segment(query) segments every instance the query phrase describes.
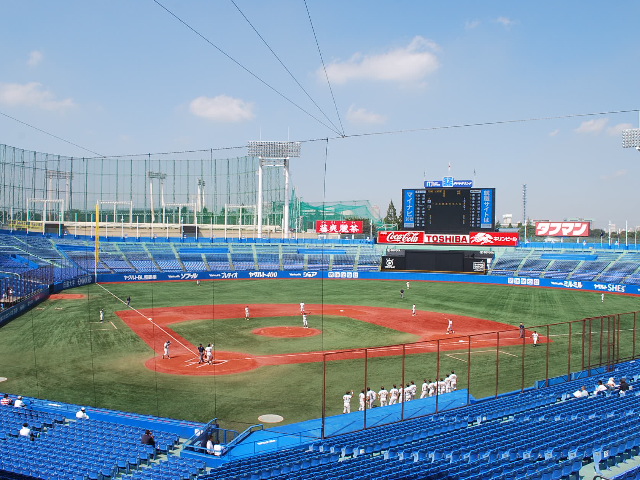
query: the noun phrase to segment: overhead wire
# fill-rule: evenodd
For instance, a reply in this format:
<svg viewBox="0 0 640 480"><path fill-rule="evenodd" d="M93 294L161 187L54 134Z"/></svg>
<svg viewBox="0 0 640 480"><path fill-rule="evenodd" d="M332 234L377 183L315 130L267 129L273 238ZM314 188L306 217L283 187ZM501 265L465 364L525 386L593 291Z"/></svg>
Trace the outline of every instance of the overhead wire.
<svg viewBox="0 0 640 480"><path fill-rule="evenodd" d="M340 129L343 136L345 136L345 132L335 97L329 78L325 63L323 57L313 23L309 9L306 0L304 0L305 6L307 13L309 21L311 27L318 51L327 83L332 99L340 125Z"/></svg>
<svg viewBox="0 0 640 480"><path fill-rule="evenodd" d="M337 128L328 125L311 113L306 110L270 84L264 80L259 76L223 50L201 33L172 11L165 6L158 0L152 0L160 7L207 43L261 83L277 94L292 105L328 129L339 135L341 135Z"/></svg>
<svg viewBox="0 0 640 480"><path fill-rule="evenodd" d="M344 133L343 129L338 127L334 123L327 115L298 80L261 34L259 32L253 24L240 8L234 0L229 0L231 2L246 21L260 39L278 61L288 74L317 108L318 110L334 128L334 131L340 130Z"/></svg>

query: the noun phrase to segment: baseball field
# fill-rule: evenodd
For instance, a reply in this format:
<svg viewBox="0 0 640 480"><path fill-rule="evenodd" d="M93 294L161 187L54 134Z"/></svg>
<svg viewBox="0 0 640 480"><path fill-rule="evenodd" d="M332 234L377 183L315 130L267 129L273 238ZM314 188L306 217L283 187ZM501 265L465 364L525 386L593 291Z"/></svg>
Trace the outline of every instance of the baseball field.
<svg viewBox="0 0 640 480"><path fill-rule="evenodd" d="M264 414L278 414L288 423L322 416L324 401L327 416L342 413L342 393L412 381L417 384L456 371L459 388L468 388L476 399L531 386L536 380L565 374L610 359L612 349L625 359L635 353L635 315L622 313L639 310L637 297L594 293L524 287L412 281L408 290L404 281L315 279L289 280L242 280L131 283L92 285L62 292L0 329L0 376L7 378L0 390L57 401L205 422L217 417L222 427L243 430ZM199 363L198 344L213 345L214 357L211 363ZM309 328L304 327L299 303L303 302ZM533 331L540 335L537 348L532 345ZM520 338L519 322L526 326L525 339ZM170 358L163 358L164 345L168 340ZM446 333L449 319L453 324L454 333ZM245 319L245 307L250 307L249 319ZM614 322L618 333L612 334Z"/></svg>

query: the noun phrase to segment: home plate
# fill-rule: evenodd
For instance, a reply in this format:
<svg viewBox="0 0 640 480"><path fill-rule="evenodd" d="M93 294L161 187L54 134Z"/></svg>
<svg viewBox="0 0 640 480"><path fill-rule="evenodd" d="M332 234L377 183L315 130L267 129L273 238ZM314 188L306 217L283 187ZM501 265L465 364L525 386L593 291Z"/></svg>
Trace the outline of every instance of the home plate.
<svg viewBox="0 0 640 480"><path fill-rule="evenodd" d="M265 414L258 417L258 421L265 423L278 423L283 421L283 417L279 415L275 414Z"/></svg>

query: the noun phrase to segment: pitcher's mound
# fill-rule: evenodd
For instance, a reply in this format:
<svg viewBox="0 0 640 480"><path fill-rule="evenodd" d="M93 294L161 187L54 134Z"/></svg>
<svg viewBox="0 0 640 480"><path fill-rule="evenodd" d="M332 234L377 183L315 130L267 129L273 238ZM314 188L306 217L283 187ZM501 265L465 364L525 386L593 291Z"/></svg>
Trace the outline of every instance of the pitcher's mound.
<svg viewBox="0 0 640 480"><path fill-rule="evenodd" d="M321 330L313 328L308 328L293 326L279 326L275 327L266 327L253 330L253 334L272 337L292 338L299 337L306 337L318 335L323 332Z"/></svg>

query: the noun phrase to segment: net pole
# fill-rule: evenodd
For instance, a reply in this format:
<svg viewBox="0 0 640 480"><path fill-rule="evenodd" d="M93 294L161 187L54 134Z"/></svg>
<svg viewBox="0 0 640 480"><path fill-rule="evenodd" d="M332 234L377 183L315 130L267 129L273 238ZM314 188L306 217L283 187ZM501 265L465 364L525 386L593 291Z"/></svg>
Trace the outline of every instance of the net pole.
<svg viewBox="0 0 640 480"><path fill-rule="evenodd" d="M95 243L94 266L94 280L97 284L97 273L98 265L100 260L99 256L100 240L100 230L99 232L100 224L99 218L100 212L100 208L99 203L96 203L95 216Z"/></svg>

